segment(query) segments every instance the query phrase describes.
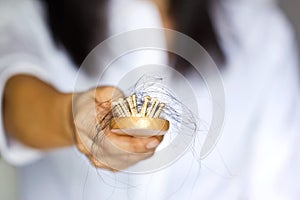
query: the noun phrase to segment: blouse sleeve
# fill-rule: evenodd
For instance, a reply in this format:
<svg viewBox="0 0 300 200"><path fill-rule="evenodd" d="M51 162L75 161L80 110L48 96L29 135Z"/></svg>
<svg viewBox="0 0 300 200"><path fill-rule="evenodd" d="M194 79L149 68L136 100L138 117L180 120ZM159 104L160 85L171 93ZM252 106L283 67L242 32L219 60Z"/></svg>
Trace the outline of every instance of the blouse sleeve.
<svg viewBox="0 0 300 200"><path fill-rule="evenodd" d="M0 98L0 105L3 105L3 98L2 96L6 81L11 77L17 74L28 74L36 77L46 82L49 82L49 74L47 68L43 68L40 66L44 66L43 57L48 41L48 36L45 27L43 27L41 12L41 5L36 1L0 1ZM12 164L17 165L24 165L41 157L41 152L23 145L6 134L3 125L3 115L0 115L0 152L2 157ZM0 106L0 113L4 107Z"/></svg>

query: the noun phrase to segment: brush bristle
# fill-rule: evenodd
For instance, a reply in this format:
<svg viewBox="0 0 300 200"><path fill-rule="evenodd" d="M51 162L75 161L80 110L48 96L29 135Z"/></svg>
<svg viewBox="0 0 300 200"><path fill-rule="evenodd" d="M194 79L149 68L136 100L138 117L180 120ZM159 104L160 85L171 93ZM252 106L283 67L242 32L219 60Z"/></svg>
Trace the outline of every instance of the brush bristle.
<svg viewBox="0 0 300 200"><path fill-rule="evenodd" d="M137 102L136 95L134 94L124 99L120 98L117 102L112 102L113 110L113 115L116 117L143 117L156 118L160 118L162 112L165 105L166 104L162 103L155 98L151 99L151 97L149 96L145 96L139 109L137 105Z"/></svg>

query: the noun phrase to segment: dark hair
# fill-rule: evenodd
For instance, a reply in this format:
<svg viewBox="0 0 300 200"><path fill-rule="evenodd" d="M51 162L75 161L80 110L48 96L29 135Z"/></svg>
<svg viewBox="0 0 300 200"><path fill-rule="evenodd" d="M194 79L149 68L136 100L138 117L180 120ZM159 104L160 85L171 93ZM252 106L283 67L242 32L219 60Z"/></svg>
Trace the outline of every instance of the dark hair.
<svg viewBox="0 0 300 200"><path fill-rule="evenodd" d="M48 21L53 37L58 44L62 44L66 49L75 63L79 66L87 55L93 48L107 37L106 32L107 18L106 8L108 0L89 0L88 2L80 0L44 0L48 14ZM199 43L210 53L212 57L220 63L225 62L225 56L218 42L217 36L213 27L212 21L209 15L210 0L170 0L169 14L175 23L175 29L193 38ZM176 64L179 68L183 68L184 65L180 65Z"/></svg>

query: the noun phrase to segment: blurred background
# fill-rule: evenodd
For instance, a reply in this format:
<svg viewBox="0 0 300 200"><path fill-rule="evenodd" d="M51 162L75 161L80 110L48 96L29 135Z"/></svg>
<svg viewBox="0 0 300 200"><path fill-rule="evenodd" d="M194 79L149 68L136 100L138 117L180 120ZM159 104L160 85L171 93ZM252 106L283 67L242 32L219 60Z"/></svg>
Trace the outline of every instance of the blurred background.
<svg viewBox="0 0 300 200"><path fill-rule="evenodd" d="M280 5L285 12L285 13L293 25L296 33L297 37L298 46L300 46L300 14L299 10L300 6L300 1L296 0L281 0L280 3Z"/></svg>
<svg viewBox="0 0 300 200"><path fill-rule="evenodd" d="M0 158L0 200L17 200L17 195L15 191L17 186L17 181L15 169L11 166L1 159L1 155ZM281 0L280 5L291 22L294 27L297 38L298 46L300 46L300 14L299 10L300 6L300 1L296 0ZM300 53L299 56L300 58Z"/></svg>

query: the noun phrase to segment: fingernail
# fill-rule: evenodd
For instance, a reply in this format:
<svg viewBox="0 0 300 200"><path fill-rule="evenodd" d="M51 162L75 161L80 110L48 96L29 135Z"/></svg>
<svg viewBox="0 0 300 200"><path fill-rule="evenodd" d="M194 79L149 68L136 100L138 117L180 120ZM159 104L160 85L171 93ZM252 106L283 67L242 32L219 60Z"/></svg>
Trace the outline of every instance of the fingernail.
<svg viewBox="0 0 300 200"><path fill-rule="evenodd" d="M150 142L146 145L147 150L148 149L152 149L158 146L159 145L159 141L155 140Z"/></svg>

